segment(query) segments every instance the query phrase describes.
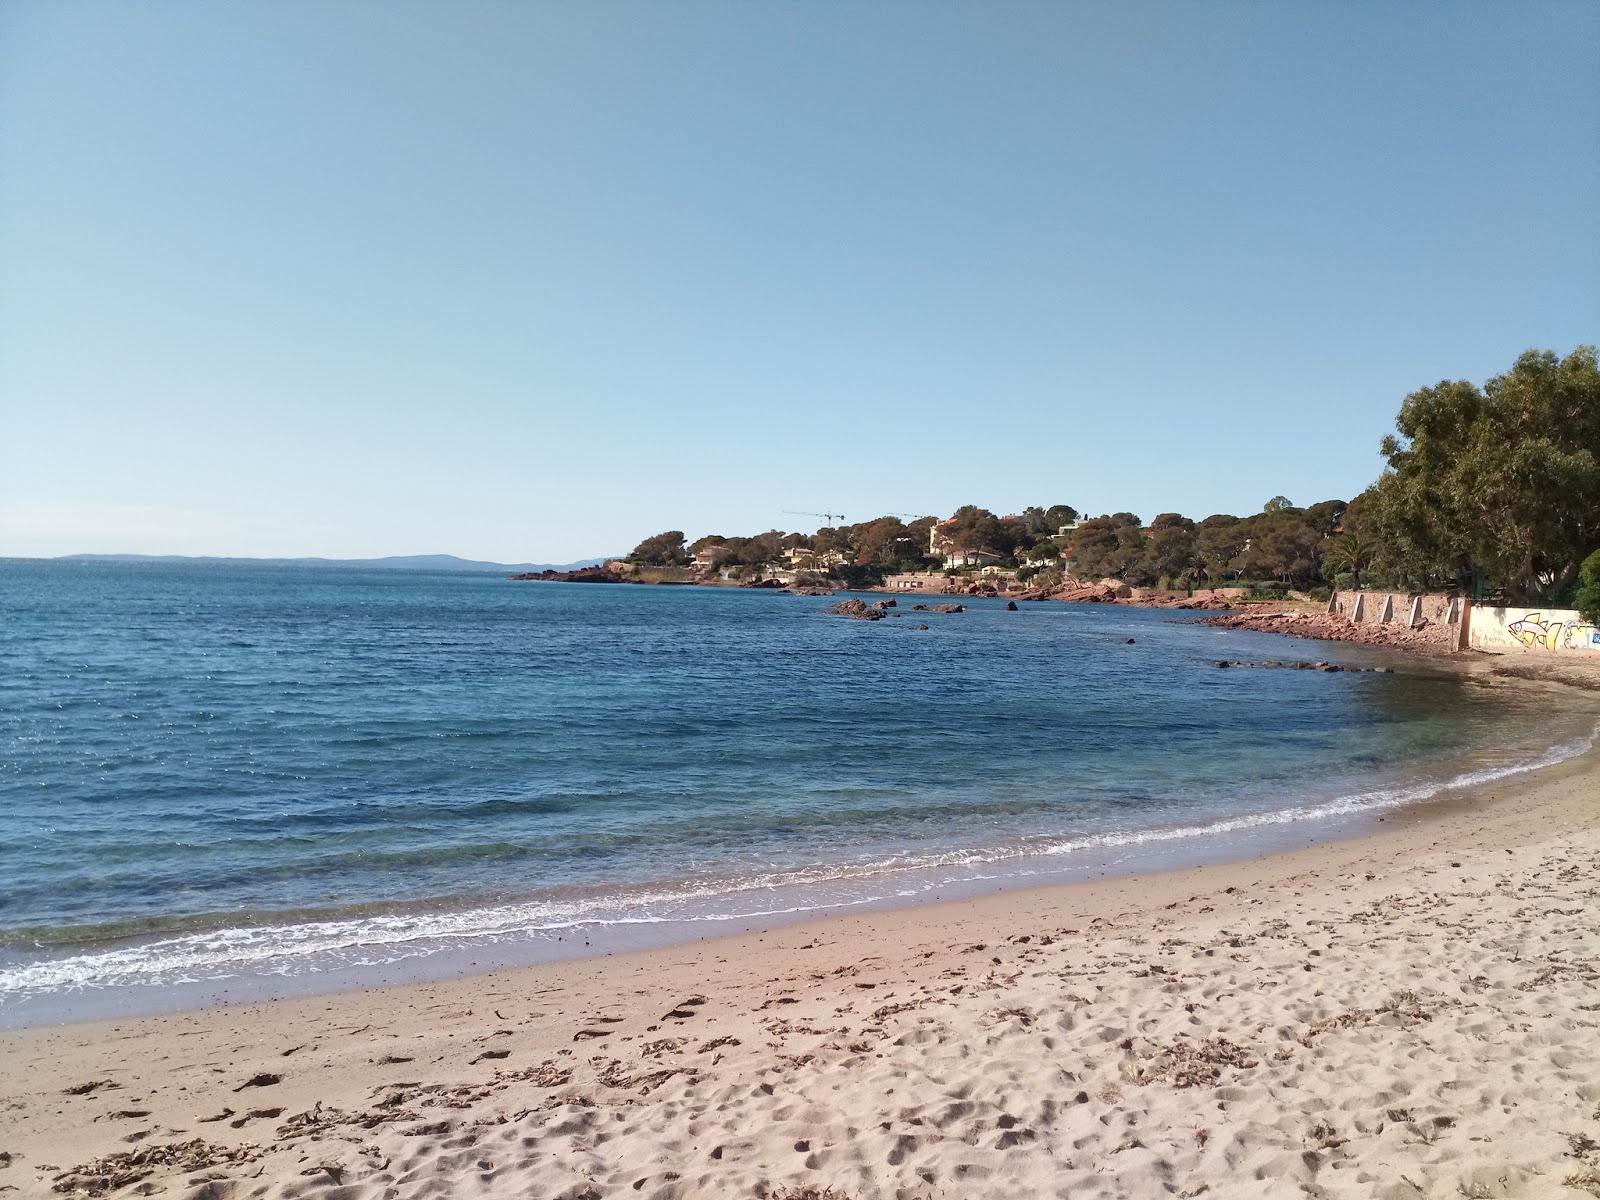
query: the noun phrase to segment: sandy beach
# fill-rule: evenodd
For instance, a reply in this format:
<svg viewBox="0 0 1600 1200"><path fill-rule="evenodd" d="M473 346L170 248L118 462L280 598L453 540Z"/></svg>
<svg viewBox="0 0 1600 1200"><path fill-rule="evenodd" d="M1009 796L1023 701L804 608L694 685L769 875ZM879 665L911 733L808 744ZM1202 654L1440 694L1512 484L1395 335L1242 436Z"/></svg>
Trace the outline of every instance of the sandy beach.
<svg viewBox="0 0 1600 1200"><path fill-rule="evenodd" d="M671 949L382 990L0 1034L7 1072L0 1100L0 1187L21 1195L695 1197L1344 1196L1355 1197L1600 1195L1600 843L1595 820L1600 778L1594 753L1472 794L1390 815L1390 832L1246 862L802 925Z"/></svg>

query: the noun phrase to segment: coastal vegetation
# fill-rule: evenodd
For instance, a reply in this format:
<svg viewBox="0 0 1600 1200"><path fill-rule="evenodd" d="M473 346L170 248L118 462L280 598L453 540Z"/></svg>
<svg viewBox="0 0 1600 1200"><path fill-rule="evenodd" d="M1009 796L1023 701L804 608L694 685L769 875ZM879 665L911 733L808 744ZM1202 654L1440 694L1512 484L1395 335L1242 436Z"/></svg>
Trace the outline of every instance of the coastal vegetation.
<svg viewBox="0 0 1600 1200"><path fill-rule="evenodd" d="M1561 360L1551 351L1523 353L1508 372L1491 378L1482 388L1465 381L1443 382L1408 395L1397 418L1397 432L1382 441L1387 468L1357 507L1353 524L1372 542L1377 568L1395 583L1422 589L1448 587L1484 594L1496 591L1514 602L1560 603L1572 600L1583 561L1600 546L1600 378L1594 346L1582 346Z"/></svg>
<svg viewBox="0 0 1600 1200"><path fill-rule="evenodd" d="M1133 587L1182 588L1248 585L1267 593L1302 590L1319 597L1327 586L1457 591L1519 603L1564 604L1581 601L1600 614L1600 376L1594 346L1581 346L1562 359L1550 351L1529 351L1483 385L1446 380L1409 394L1380 450L1386 465L1377 481L1350 500L1325 499L1301 508L1280 494L1251 515L1160 513L1147 523L1131 511L1084 518L1070 505L1031 506L1004 516L970 503L946 518L888 515L803 533L772 530L752 536L706 535L691 542L679 530L644 539L626 560L635 574L672 567L727 581L827 581L852 586L876 585L892 574L1004 572L1020 582L1047 588L1069 580L1112 579Z"/></svg>

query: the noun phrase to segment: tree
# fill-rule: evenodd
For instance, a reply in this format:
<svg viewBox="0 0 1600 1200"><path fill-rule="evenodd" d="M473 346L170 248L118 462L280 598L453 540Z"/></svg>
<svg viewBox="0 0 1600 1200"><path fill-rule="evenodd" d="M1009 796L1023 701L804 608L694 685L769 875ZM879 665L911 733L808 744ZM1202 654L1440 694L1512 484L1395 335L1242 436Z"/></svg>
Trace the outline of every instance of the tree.
<svg viewBox="0 0 1600 1200"><path fill-rule="evenodd" d="M993 549L1000 540L1001 529L999 520L991 511L971 505L965 505L957 509L950 522L944 526L944 533L956 551L973 552Z"/></svg>
<svg viewBox="0 0 1600 1200"><path fill-rule="evenodd" d="M1376 553L1376 545L1370 536L1359 530L1348 530L1332 541L1323 558L1324 573L1330 582L1336 582L1336 577L1339 573L1348 572L1352 575L1353 588L1360 590L1362 572L1371 569Z"/></svg>
<svg viewBox="0 0 1600 1200"><path fill-rule="evenodd" d="M1186 577L1195 565L1196 553L1195 522L1176 513L1159 514L1153 521L1146 554L1149 561L1149 573L1158 578L1178 579Z"/></svg>
<svg viewBox="0 0 1600 1200"><path fill-rule="evenodd" d="M644 540L635 548L629 557L634 562L645 565L665 566L686 565L689 561L689 556L685 548L685 534L681 531L674 530L658 534Z"/></svg>
<svg viewBox="0 0 1600 1200"><path fill-rule="evenodd" d="M1509 372L1492 378L1480 389L1467 381L1444 381L1406 396L1397 419L1397 434L1386 437L1381 447L1388 464L1372 495L1367 517L1380 541L1383 562L1397 576L1425 583L1436 580L1496 586L1512 600L1542 601L1558 597L1576 580L1581 562L1600 542L1600 374L1594 346L1581 346L1563 360L1550 351L1523 353Z"/></svg>
<svg viewBox="0 0 1600 1200"><path fill-rule="evenodd" d="M1198 523L1195 536L1195 553L1208 579L1237 578L1236 564L1242 555L1249 540L1248 529L1238 517L1225 514L1214 514Z"/></svg>
<svg viewBox="0 0 1600 1200"><path fill-rule="evenodd" d="M858 566L883 568L911 557L920 557L920 547L911 547L906 527L898 518L887 516L854 526L851 531L855 545L855 562Z"/></svg>
<svg viewBox="0 0 1600 1200"><path fill-rule="evenodd" d="M1310 506L1301 512L1302 520L1320 536L1326 538L1334 536L1349 506L1343 500L1328 500Z"/></svg>
<svg viewBox="0 0 1600 1200"><path fill-rule="evenodd" d="M1307 584L1317 575L1320 564L1320 537L1299 518L1299 510L1278 509L1258 515L1249 522L1249 544L1243 555L1243 570L1252 577L1273 579L1287 584Z"/></svg>
<svg viewBox="0 0 1600 1200"><path fill-rule="evenodd" d="M1583 619L1592 624L1600 625L1600 550L1596 550L1585 559L1580 569L1582 585L1577 592L1575 604Z"/></svg>
<svg viewBox="0 0 1600 1200"><path fill-rule="evenodd" d="M1076 572L1080 577L1111 577L1127 580L1131 572L1137 579L1143 575L1138 569L1145 554L1145 542L1139 517L1125 512L1086 520L1073 534L1073 556Z"/></svg>
<svg viewBox="0 0 1600 1200"><path fill-rule="evenodd" d="M1068 526L1077 520L1079 515L1078 511L1069 505L1059 504L1051 506L1045 510L1044 517L1047 530L1052 533L1057 533L1064 526Z"/></svg>

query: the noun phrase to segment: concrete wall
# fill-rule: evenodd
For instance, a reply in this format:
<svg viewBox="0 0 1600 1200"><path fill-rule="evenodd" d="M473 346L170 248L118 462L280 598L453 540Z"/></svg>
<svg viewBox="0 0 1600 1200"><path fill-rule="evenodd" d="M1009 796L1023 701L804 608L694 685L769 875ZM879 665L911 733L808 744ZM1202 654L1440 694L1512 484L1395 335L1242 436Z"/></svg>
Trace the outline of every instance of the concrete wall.
<svg viewBox="0 0 1600 1200"><path fill-rule="evenodd" d="M905 573L885 575L883 591L902 592L908 591L932 594L946 594L957 590L957 584L943 573ZM959 581L959 590L964 590L967 581L963 579Z"/></svg>
<svg viewBox="0 0 1600 1200"><path fill-rule="evenodd" d="M1339 615L1358 625L1395 625L1405 628L1413 628L1423 624L1455 624L1459 619L1459 602L1446 595L1367 592L1334 593L1326 609L1330 615Z"/></svg>
<svg viewBox="0 0 1600 1200"><path fill-rule="evenodd" d="M1551 651L1572 651L1600 653L1600 629L1584 621L1576 611L1544 608L1510 608L1475 605L1471 609L1468 632L1468 642L1472 648L1489 651L1523 648Z"/></svg>

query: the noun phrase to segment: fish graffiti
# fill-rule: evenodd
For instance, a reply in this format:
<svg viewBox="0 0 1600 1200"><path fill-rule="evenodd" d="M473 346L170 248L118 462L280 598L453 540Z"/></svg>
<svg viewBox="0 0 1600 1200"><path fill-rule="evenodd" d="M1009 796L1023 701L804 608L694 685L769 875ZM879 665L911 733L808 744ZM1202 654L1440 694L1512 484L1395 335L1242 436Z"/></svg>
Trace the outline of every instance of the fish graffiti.
<svg viewBox="0 0 1600 1200"><path fill-rule="evenodd" d="M1550 650L1569 649L1600 650L1600 628L1593 624L1566 620L1542 620L1543 613L1534 612L1506 626L1506 631L1526 646Z"/></svg>

